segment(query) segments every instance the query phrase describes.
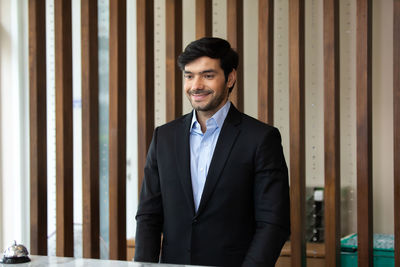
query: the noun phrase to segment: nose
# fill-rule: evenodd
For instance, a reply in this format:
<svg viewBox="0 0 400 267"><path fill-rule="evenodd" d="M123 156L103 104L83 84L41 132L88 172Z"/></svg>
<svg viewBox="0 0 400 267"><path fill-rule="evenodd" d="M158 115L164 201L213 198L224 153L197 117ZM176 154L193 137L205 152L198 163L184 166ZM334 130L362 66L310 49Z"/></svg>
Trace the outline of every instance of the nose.
<svg viewBox="0 0 400 267"><path fill-rule="evenodd" d="M203 83L201 77L196 75L193 79L192 81L191 88L193 90L199 89L203 89L204 84Z"/></svg>

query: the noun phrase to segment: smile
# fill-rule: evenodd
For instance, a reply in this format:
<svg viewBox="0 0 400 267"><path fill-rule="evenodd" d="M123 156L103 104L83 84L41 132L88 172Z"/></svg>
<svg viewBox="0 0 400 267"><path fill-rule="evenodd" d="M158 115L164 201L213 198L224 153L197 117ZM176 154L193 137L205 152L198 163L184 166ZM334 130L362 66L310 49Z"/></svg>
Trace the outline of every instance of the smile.
<svg viewBox="0 0 400 267"><path fill-rule="evenodd" d="M208 95L212 94L212 91L210 90L197 90L189 92L189 94L195 102L196 101L201 101L205 99Z"/></svg>
<svg viewBox="0 0 400 267"><path fill-rule="evenodd" d="M193 100L194 98L194 101L201 101L205 99L210 94L193 94L192 97Z"/></svg>

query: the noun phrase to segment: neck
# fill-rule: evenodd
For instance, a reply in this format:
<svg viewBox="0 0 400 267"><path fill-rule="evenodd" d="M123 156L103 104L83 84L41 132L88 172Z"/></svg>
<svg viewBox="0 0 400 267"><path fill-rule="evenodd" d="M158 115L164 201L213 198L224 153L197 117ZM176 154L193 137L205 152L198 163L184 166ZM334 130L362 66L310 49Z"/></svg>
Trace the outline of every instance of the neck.
<svg viewBox="0 0 400 267"><path fill-rule="evenodd" d="M213 114L202 111L196 111L196 114L197 120L199 123L201 127L201 131L204 133L205 133L207 129L206 125L206 121L210 118L211 118Z"/></svg>
<svg viewBox="0 0 400 267"><path fill-rule="evenodd" d="M201 127L202 132L205 133L207 129L206 124L207 120L209 119L216 113L227 103L228 99L225 100L218 108L214 110L204 111L196 110L196 114L197 120L199 123Z"/></svg>

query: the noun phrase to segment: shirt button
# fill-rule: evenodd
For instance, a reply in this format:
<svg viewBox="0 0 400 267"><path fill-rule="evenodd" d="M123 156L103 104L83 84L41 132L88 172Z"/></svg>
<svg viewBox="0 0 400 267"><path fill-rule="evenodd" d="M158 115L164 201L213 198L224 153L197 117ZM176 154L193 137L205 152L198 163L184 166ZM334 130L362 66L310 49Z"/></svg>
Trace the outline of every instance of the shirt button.
<svg viewBox="0 0 400 267"><path fill-rule="evenodd" d="M204 168L201 168L200 171L203 172L204 170Z"/></svg>

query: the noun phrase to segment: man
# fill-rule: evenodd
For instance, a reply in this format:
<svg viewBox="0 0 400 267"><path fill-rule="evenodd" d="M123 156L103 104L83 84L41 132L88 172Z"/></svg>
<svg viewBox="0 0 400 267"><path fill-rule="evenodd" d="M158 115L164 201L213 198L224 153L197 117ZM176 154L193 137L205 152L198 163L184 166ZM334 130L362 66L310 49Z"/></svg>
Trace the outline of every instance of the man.
<svg viewBox="0 0 400 267"><path fill-rule="evenodd" d="M193 108L193 112L155 129L153 138L148 152L138 210L137 214L136 247L135 261L218 266L274 266L283 245L289 235L289 197L287 169L281 145L281 138L278 130L238 111L228 99L236 81L236 71L238 64L238 55L225 40L217 38L203 38L189 44L178 58L178 63L185 75L185 92Z"/></svg>

